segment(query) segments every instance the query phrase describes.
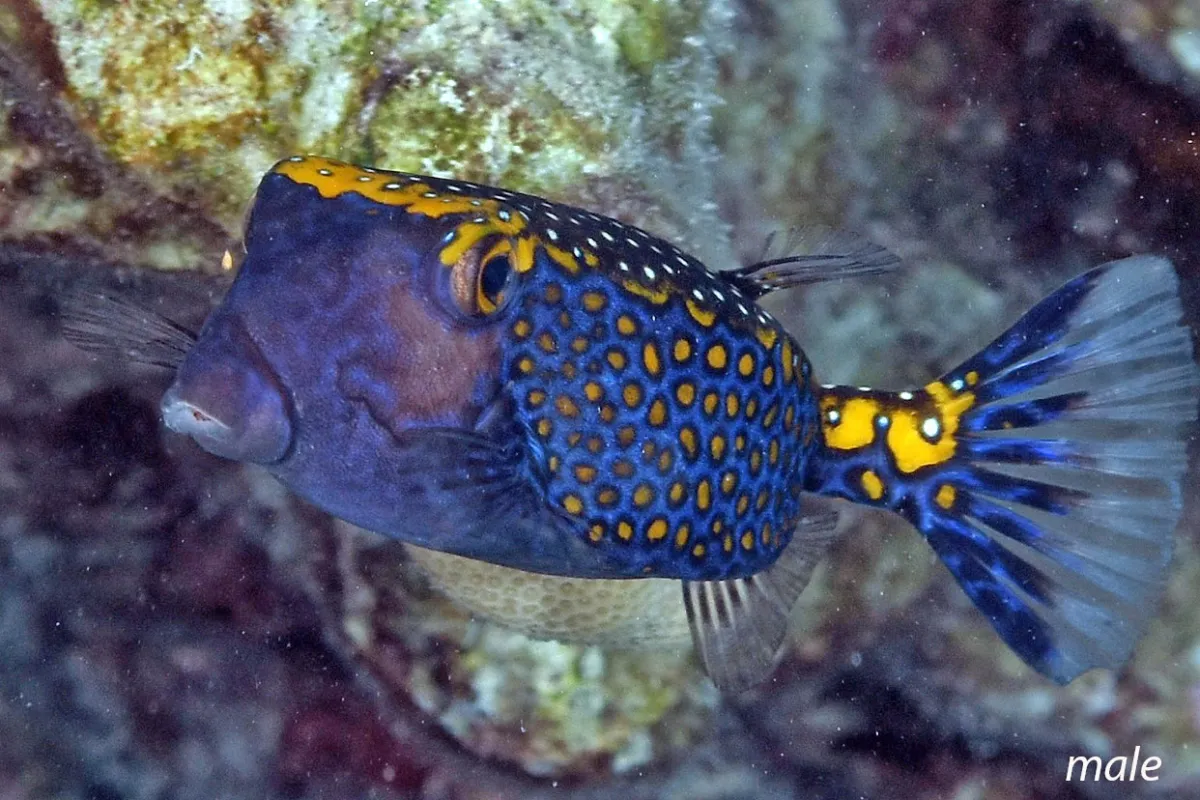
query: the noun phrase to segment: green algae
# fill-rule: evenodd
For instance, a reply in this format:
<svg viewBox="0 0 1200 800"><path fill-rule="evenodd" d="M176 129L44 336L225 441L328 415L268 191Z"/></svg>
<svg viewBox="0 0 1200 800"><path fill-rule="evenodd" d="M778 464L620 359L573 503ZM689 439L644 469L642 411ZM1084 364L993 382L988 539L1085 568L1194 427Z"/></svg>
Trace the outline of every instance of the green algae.
<svg viewBox="0 0 1200 800"><path fill-rule="evenodd" d="M660 73L688 85L710 80L714 19L722 17L724 2L647 1L559 3L542 0L483 5L465 0L405 4L253 0L189 0L180 4L148 0L118 4L86 0L41 3L68 79L68 97L96 139L115 160L136 169L165 193L197 199L231 232L235 232L248 196L266 167L292 152L315 152L344 159L505 184L530 191L576 196L587 181L657 173L659 132L689 124L683 115L708 121L703 107L669 108L646 83ZM710 146L706 130L685 132L692 157Z"/></svg>

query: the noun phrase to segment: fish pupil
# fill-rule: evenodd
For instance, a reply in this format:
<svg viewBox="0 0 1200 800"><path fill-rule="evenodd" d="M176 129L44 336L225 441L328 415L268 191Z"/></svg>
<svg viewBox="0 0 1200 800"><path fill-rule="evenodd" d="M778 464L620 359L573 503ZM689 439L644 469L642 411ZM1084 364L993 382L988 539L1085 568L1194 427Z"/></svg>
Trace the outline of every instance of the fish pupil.
<svg viewBox="0 0 1200 800"><path fill-rule="evenodd" d="M490 259L484 264L480 274L480 294L493 303L497 303L500 295L507 283L512 270L510 260L506 255L497 255Z"/></svg>

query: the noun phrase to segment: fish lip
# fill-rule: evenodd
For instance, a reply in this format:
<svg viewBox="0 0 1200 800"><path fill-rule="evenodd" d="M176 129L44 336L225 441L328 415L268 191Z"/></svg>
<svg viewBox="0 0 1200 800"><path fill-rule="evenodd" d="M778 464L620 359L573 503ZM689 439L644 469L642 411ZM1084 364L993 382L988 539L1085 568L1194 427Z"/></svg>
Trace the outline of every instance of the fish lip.
<svg viewBox="0 0 1200 800"><path fill-rule="evenodd" d="M193 433L204 428L216 427L222 434L230 434L231 427L217 418L205 412L193 404L178 397L179 391L177 386L172 385L163 396L160 407L164 424L175 433L192 437Z"/></svg>

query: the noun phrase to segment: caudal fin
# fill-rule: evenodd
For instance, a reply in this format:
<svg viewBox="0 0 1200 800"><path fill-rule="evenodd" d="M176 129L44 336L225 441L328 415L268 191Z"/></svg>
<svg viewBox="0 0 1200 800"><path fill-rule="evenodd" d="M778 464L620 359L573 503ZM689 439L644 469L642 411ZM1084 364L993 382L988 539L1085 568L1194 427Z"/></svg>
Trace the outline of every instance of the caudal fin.
<svg viewBox="0 0 1200 800"><path fill-rule="evenodd" d="M821 399L825 448L810 474L810 489L892 508L907 517L922 533L1007 644L1039 672L1063 684L1093 667L1118 667L1126 661L1161 598L1171 556L1174 530L1182 512L1188 441L1200 410L1200 380L1190 330L1183 323L1176 270L1163 258L1140 256L1106 264L1074 279L1036 306L987 348L920 392L886 393L828 387Z"/></svg>

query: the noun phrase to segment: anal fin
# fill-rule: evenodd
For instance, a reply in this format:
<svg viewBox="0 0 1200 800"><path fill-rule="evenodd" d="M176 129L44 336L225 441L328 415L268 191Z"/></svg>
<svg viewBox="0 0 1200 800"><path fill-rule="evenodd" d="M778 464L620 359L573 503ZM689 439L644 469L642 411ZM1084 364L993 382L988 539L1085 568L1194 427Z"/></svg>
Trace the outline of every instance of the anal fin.
<svg viewBox="0 0 1200 800"><path fill-rule="evenodd" d="M787 634L790 612L809 581L815 568L834 542L848 527L848 518L854 516L847 505L838 501L806 496L804 500L806 513L799 522L791 542L772 566L752 576L721 581L683 581L684 603L695 646L707 673L717 687L724 692L739 692L750 688L767 678L775 667Z"/></svg>

